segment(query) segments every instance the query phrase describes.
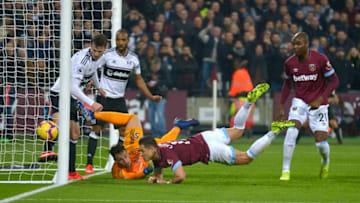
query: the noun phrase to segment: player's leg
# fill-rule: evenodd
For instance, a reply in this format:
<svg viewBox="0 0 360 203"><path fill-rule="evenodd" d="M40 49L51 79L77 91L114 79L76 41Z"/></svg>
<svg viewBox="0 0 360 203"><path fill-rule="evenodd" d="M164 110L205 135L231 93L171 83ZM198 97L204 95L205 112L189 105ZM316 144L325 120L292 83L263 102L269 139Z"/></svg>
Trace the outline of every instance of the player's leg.
<svg viewBox="0 0 360 203"><path fill-rule="evenodd" d="M323 131L316 131L314 135L315 136L316 146L322 158L321 164L320 177L320 178L324 179L328 177L328 173L330 160L330 147L327 141L327 139L328 133Z"/></svg>
<svg viewBox="0 0 360 203"><path fill-rule="evenodd" d="M296 120L290 120L295 123L295 127L291 127L287 130L284 141L283 146L283 155L282 174L279 180L289 180L290 178L290 167L294 150L296 145L296 141L300 130L301 129L301 125L300 121Z"/></svg>
<svg viewBox="0 0 360 203"><path fill-rule="evenodd" d="M231 140L232 141L241 137L244 131L246 122L251 111L253 103L263 94L268 90L270 86L266 83L261 83L256 86L253 90L248 93L246 102L239 110L236 114L234 120L234 127L227 130Z"/></svg>
<svg viewBox="0 0 360 203"><path fill-rule="evenodd" d="M289 121L281 121L279 122L273 122L272 124L271 131L253 143L247 152L241 152L226 144L226 140L228 141L230 140L225 129L216 129L212 131L206 131L201 133L203 138L207 144L210 152L210 161L222 163L225 163L229 165L236 165L247 164L251 162L257 156L269 145L274 138L276 134L280 133L283 130L287 128L296 125Z"/></svg>
<svg viewBox="0 0 360 203"><path fill-rule="evenodd" d="M271 126L271 131L270 131L266 134L260 138L258 139L252 144L247 152L241 152L237 150L235 150L236 157L234 163L236 165L247 164L249 163L265 150L271 143L276 136L276 135L287 128L296 126L294 125L296 124L290 121L276 121L278 122L273 122Z"/></svg>
<svg viewBox="0 0 360 203"><path fill-rule="evenodd" d="M89 135L87 151L87 163L85 171L86 174L90 174L94 173L93 166L93 159L96 152L98 141L99 137L100 139L100 134L104 124L106 124L101 121L97 120L95 120L95 124L92 127L92 129ZM106 107L102 98L102 96L97 96L96 99L96 101L103 105L104 110L106 110ZM80 105L81 111L85 110L86 111L88 109L81 109L82 105Z"/></svg>
<svg viewBox="0 0 360 203"><path fill-rule="evenodd" d="M49 141L44 141L43 151L38 160L40 162L52 161L56 161L57 159L57 155L59 154L52 152L53 148L55 145L56 141L52 141L48 140ZM53 120L56 124L57 126L59 123L59 114L58 110L59 104L59 97L58 93L52 92L50 92L51 110L52 114L51 116Z"/></svg>
<svg viewBox="0 0 360 203"><path fill-rule="evenodd" d="M76 170L75 166L76 162L76 145L81 135L80 132L80 127L78 119L78 108L79 106L76 101L72 98L71 97L70 116L70 141L69 146L70 144L69 151L69 172L68 179L71 180L75 179L80 180L84 180L89 178L85 177L84 177L79 174Z"/></svg>
<svg viewBox="0 0 360 203"><path fill-rule="evenodd" d="M95 112L94 114L95 118L106 122L108 123L112 123L115 125L127 125L131 119L135 119L133 118L138 116L135 115L133 114L114 112Z"/></svg>
<svg viewBox="0 0 360 203"><path fill-rule="evenodd" d="M329 129L334 131L336 137L338 142L338 144L343 144L342 137L342 132L340 126L338 124L337 120L335 118L331 119L329 117L329 124L330 128Z"/></svg>
<svg viewBox="0 0 360 203"><path fill-rule="evenodd" d="M308 107L306 103L300 99L296 98L293 98L292 102L292 106L290 108L288 119L289 120L295 123L295 127L291 127L287 130L283 146L283 155L282 174L280 178L280 180L289 180L290 178L290 167L293 154L296 144L296 138L297 138L302 125L304 124L307 119L307 109Z"/></svg>
<svg viewBox="0 0 360 203"><path fill-rule="evenodd" d="M71 180L85 180L89 178L85 177L81 176L78 172L76 172L75 164L76 166L76 145L80 136L80 129L79 122L76 120L71 120L70 123L70 141L69 164L69 172L68 179Z"/></svg>
<svg viewBox="0 0 360 203"><path fill-rule="evenodd" d="M85 171L86 174L90 174L94 173L93 166L93 159L96 152L98 140L100 137L100 133L102 129L102 125L98 124L92 126L92 129L89 135L87 151L87 165Z"/></svg>
<svg viewBox="0 0 360 203"><path fill-rule="evenodd" d="M159 143L163 143L171 141L176 140L178 136L181 131L182 130L178 127L173 127L172 129L160 138L154 138L156 142L156 143L161 144Z"/></svg>
<svg viewBox="0 0 360 203"><path fill-rule="evenodd" d="M136 138L134 139L139 139L143 136L142 125L141 127L141 122L137 116L133 114L114 112L95 112L94 114L95 118L104 121L108 123L112 123L116 125L126 125L125 129L125 133L124 145L131 144L135 144L135 140L132 139ZM131 135L135 135L136 136L131 136ZM133 130L133 132L130 131Z"/></svg>
<svg viewBox="0 0 360 203"><path fill-rule="evenodd" d="M343 143L343 135L342 130L339 126L338 128L335 128L334 130L338 143L338 144L342 145Z"/></svg>
<svg viewBox="0 0 360 203"><path fill-rule="evenodd" d="M173 128L166 134L161 137L161 139L155 138L155 139L158 144L170 141L178 139L177 138L177 137L181 131L182 130L187 128L191 126L196 126L200 124L198 120L194 119L191 119L187 120L180 120L176 121Z"/></svg>
<svg viewBox="0 0 360 203"><path fill-rule="evenodd" d="M107 123L101 120L96 120L96 125L93 126L92 131L89 135L88 146L87 161L87 165L85 171L85 173L89 174L94 173L93 166L92 168L93 163L93 159L96 152L98 140L100 137L100 133L103 127L103 126ZM128 112L124 98L118 98L114 99L110 98L104 98L101 96L97 96L96 101L103 105L103 111L109 111L126 113ZM121 130L120 130L118 125L113 126L119 130L119 135L122 135Z"/></svg>
<svg viewBox="0 0 360 203"><path fill-rule="evenodd" d="M328 174L330 159L330 147L327 141L328 134L327 130L329 125L328 120L328 110L327 105L321 105L318 109L310 111L309 115L310 127L311 129L314 133L315 138L316 146L322 158L321 165L320 178L327 178Z"/></svg>

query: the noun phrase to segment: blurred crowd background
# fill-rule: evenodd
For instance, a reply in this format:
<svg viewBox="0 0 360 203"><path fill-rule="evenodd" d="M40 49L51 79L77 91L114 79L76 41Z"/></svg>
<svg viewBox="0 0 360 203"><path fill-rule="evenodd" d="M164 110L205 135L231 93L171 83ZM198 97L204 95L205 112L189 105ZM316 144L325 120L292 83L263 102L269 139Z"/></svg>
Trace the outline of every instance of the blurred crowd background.
<svg viewBox="0 0 360 203"><path fill-rule="evenodd" d="M266 81L271 84L272 91L280 91L283 80L283 63L292 53L291 39L295 32L304 31L309 34L311 49L327 54L340 79L339 92L343 92L360 89L360 53L360 25L359 0L247 0L221 0L217 1L197 0L128 0L123 3L123 27L129 31L129 49L137 53L140 59L143 77L148 77L157 69L152 67L159 66L168 89L175 90L186 90L190 96L209 96L211 92L210 81L215 78L220 81L219 94L224 97L228 96L233 74L237 68L247 68L253 84ZM1 71L7 83L12 83L16 86L39 87L48 84L42 75L47 74L56 74L59 66L60 1L2 0L0 4L0 26L1 68L6 70ZM111 36L111 1L75 1L73 3L73 53L88 46L93 33L104 33L110 40ZM130 89L135 86L130 82Z"/></svg>

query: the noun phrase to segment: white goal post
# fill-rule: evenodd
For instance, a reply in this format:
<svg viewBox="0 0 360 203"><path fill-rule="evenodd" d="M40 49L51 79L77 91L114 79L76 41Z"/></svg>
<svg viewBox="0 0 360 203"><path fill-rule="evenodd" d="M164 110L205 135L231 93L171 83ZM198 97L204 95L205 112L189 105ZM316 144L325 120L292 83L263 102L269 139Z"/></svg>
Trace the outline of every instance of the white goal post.
<svg viewBox="0 0 360 203"><path fill-rule="evenodd" d="M0 62L4 71L0 71L1 98L0 105L0 183L47 183L66 184L68 180L69 146L70 77L71 57L75 52L88 46L93 32L105 33L112 47L115 46L115 32L121 28L122 0L93 0L89 1L77 0L39 0L37 1L0 1ZM36 127L41 121L51 119L50 114L51 109L49 100L50 88L60 74L61 79L59 135L53 151L59 154L58 162L39 163L38 159L43 150L43 140L36 136ZM111 126L110 131L106 131L100 139L94 159L94 171L110 171L113 161L108 152L109 147L117 143L118 139L118 132ZM82 134L77 145L77 155L76 170L81 171L85 170L87 155L87 132L91 126L80 120ZM87 92L95 99L94 90Z"/></svg>
<svg viewBox="0 0 360 203"><path fill-rule="evenodd" d="M71 27L72 5L71 0L63 0L61 4L61 16L60 49L60 85L61 83L59 110L60 115L59 120L58 150L58 169L56 179L56 184L65 184L68 182L69 160L69 153L70 131L70 92L71 70L67 67L71 67Z"/></svg>

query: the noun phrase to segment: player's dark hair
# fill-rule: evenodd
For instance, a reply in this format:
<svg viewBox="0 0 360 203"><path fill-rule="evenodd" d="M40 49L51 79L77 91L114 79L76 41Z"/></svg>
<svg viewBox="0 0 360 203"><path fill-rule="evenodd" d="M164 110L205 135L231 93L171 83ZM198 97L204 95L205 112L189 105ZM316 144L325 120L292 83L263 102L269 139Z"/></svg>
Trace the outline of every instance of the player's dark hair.
<svg viewBox="0 0 360 203"><path fill-rule="evenodd" d="M303 33L303 37L305 42L309 42L309 37L307 33L303 32L301 33Z"/></svg>
<svg viewBox="0 0 360 203"><path fill-rule="evenodd" d="M294 37L299 37L303 39L305 43L309 43L309 37L307 33L305 32L300 32L296 33Z"/></svg>
<svg viewBox="0 0 360 203"><path fill-rule="evenodd" d="M117 34L120 33L126 33L129 38L129 34L128 30L127 30L123 28L121 29L120 29L116 32Z"/></svg>
<svg viewBox="0 0 360 203"><path fill-rule="evenodd" d="M139 141L139 145L143 145L148 148L149 147L154 146L152 147L158 148L158 146L154 138L150 136L146 136L144 137Z"/></svg>
<svg viewBox="0 0 360 203"><path fill-rule="evenodd" d="M112 147L111 148L109 152L112 156L115 160L115 155L123 152L124 150L125 152L125 147L121 144L123 143L118 143L118 144Z"/></svg>
<svg viewBox="0 0 360 203"><path fill-rule="evenodd" d="M107 45L107 39L105 35L103 34L99 34L95 35L92 39L91 42L92 43L97 47L106 47Z"/></svg>

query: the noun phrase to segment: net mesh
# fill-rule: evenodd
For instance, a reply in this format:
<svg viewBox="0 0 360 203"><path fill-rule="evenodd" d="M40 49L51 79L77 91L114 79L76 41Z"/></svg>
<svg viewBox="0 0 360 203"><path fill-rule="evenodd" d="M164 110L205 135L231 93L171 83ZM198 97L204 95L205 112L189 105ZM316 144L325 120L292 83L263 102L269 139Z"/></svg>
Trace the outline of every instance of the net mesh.
<svg viewBox="0 0 360 203"><path fill-rule="evenodd" d="M42 121L51 119L51 109L49 99L50 89L59 75L61 0L40 0L36 1L24 0L2 0L0 4L0 82L1 86L0 93L0 139L0 181L28 181L32 182L52 180L57 168L57 162L50 162L42 163L38 162L39 157L43 151L44 142L36 134L37 125ZM72 40L72 54L82 49L90 46L91 37L97 33L103 33L111 40L111 1L89 1L73 0ZM82 135L77 146L77 167L80 171L85 168L87 159L87 135L91 127L80 118L81 130ZM97 152L94 159L94 169L104 169L108 156L108 134L105 130L99 141ZM94 98L94 90L86 91ZM54 152L58 151L56 146Z"/></svg>

